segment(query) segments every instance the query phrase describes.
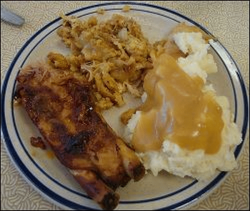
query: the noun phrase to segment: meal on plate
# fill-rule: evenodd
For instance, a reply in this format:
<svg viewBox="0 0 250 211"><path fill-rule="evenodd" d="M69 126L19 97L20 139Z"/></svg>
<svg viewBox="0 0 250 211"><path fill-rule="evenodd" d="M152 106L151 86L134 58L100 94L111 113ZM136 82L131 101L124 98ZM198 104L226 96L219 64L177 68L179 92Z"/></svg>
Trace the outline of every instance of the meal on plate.
<svg viewBox="0 0 250 211"><path fill-rule="evenodd" d="M106 21L101 21L94 16L84 21L74 17L62 16L63 23L57 33L71 52L67 55L57 52L50 52L47 56L47 61L30 64L21 70L17 78L18 83L15 98L21 102L33 122L37 126L43 137L50 146L61 163L68 169L90 197L94 200L104 209L114 209L119 202L119 196L115 191L119 186L124 187L132 179L137 182L145 175L145 169L152 172L156 176L162 170L183 177L188 176L200 180L206 180L213 176L217 170L224 171L230 171L237 165L233 153L235 146L241 142L241 134L233 121L227 98L223 96L218 96L212 84L208 83L207 76L218 71L213 57L209 52L209 40L214 38L194 26L189 26L184 23L177 25L165 39L152 43L144 35L139 24L131 18L116 14ZM130 109L121 115L121 120L124 124L124 134L116 134L102 116L101 112L114 106L122 107L126 102L122 96L126 92L142 100L141 105ZM99 16L105 12L103 10L98 12Z"/></svg>

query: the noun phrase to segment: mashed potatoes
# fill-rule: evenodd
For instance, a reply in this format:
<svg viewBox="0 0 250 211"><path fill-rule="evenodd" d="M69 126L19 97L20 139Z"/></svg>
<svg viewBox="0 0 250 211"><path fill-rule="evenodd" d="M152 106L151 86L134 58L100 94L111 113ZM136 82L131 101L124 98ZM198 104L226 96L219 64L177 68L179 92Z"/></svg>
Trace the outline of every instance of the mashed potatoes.
<svg viewBox="0 0 250 211"><path fill-rule="evenodd" d="M229 109L229 103L226 97L222 96L216 96L216 92L211 84L209 85L204 85L203 92L210 92L214 97L215 101L219 104L222 109L222 119L224 123L224 126L222 130L221 137L222 141L219 150L214 154L205 153L205 151L201 149L195 150L189 150L182 148L171 140L165 139L162 144L161 149L157 151L153 150L137 153L142 160L146 168L152 172L156 176L162 169L168 172L182 177L189 176L201 180L206 180L213 176L217 170L224 171L229 171L236 167L236 163L234 155L234 149L241 141L241 135L235 123L233 122L231 113ZM204 41L200 32L180 32L173 35L172 38L175 43L182 52L188 56L178 58L177 63L189 76L194 77L199 76L205 83L207 78L207 74L218 71L216 65L211 54L208 53L209 44ZM134 131L141 116L141 111L137 111L128 122L126 130L125 139L130 143L132 139ZM142 97L144 103L147 97L146 92Z"/></svg>

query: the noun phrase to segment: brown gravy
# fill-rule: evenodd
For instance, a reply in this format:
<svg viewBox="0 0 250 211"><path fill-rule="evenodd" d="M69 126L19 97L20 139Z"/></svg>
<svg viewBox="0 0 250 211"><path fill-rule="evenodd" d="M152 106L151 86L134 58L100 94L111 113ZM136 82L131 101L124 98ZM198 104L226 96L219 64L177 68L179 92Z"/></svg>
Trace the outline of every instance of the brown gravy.
<svg viewBox="0 0 250 211"><path fill-rule="evenodd" d="M169 140L188 150L192 150L203 149L208 154L214 154L219 150L221 143L221 134L224 124L222 118L222 109L215 100L212 94L208 92L202 92L202 88L204 83L200 77L192 78L181 69L174 58L165 53L159 56L154 63L154 68L145 76L144 85L144 89L147 94L147 101L140 107L141 115L134 132L132 140L132 144L137 152L143 152L160 149L164 140Z"/></svg>

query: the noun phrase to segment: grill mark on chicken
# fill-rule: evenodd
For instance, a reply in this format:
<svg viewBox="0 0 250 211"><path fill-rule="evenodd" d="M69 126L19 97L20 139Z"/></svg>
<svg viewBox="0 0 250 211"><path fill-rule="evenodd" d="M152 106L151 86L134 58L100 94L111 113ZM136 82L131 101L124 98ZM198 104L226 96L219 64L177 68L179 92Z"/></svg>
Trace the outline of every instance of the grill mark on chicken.
<svg viewBox="0 0 250 211"><path fill-rule="evenodd" d="M66 144L65 150L67 153L74 154L80 154L84 152L85 150L85 146L88 142L90 139L91 133L87 131L88 132L81 132L69 138L68 142Z"/></svg>
<svg viewBox="0 0 250 211"><path fill-rule="evenodd" d="M18 83L16 93L16 98L19 98L31 119L50 146L61 163L68 168L74 177L88 194L92 198L104 209L114 209L117 205L119 201L119 196L114 191L120 186L124 187L132 177L136 182L143 177L145 170L135 153L117 136L109 125L105 121L101 115L95 111L94 100L92 93L91 85L87 82L83 76L68 71L54 69L42 64L38 64L33 66L29 66L21 71L17 79Z"/></svg>

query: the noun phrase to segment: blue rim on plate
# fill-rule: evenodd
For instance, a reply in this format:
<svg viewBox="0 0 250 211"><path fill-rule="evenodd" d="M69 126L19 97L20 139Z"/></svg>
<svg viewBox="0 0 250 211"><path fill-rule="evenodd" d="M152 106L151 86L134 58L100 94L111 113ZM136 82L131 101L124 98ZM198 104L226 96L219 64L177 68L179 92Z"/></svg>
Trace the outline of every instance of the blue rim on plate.
<svg viewBox="0 0 250 211"><path fill-rule="evenodd" d="M34 39L47 28L61 20L61 18L57 18L40 29L26 42L17 54L11 64L6 74L4 82L2 86L1 114L2 127L2 131L6 148L13 162L22 173L24 177L26 177L38 191L56 203L72 209L93 209L90 207L81 205L71 201L49 189L33 175L31 171L26 166L18 155L14 146L13 146L5 116L5 107L6 89L8 85L10 77L13 72L13 69L17 61L23 52ZM223 45L217 41L215 45L211 45L214 51L220 57L226 68L228 76L230 80L235 100L235 119L236 121L238 107L237 105L235 85L231 75L236 73L237 77L237 80L240 86L243 100L243 110L244 116L242 124L242 138L243 140L241 144L237 146L234 153L236 158L238 158L244 144L248 126L248 112L249 108L247 91L239 69L232 57ZM129 5L141 6L154 9L175 15L199 27L207 33L212 35L208 30L199 24L185 16L175 11L155 5L135 2L109 2L96 5L93 5L75 10L66 15L73 15L78 12L100 7L105 6L119 5L121 8L111 8L110 11L117 10L121 10L124 5L128 4ZM166 205L160 208L163 209L178 209L191 203L202 197L205 193L209 192L217 185L225 179L228 173L222 172L216 176L206 187L189 197L177 203L171 204L170 206ZM192 183L172 193L158 197L149 199L132 201L121 201L120 204L128 204L150 202L165 198L180 192L194 185L198 181L193 181ZM23 66L26 60L37 46L51 33L59 27L59 26L48 33L32 48L23 61L21 67ZM159 13L142 9L131 9L134 10L150 13L172 19L173 20L179 22L179 21ZM228 68L228 65L223 61L229 60L234 68ZM13 99L15 87L15 82L12 88L12 99ZM15 119L12 106L12 119L15 126ZM37 167L40 168L30 156L26 151L27 154ZM16 132L20 142L22 144L21 138L19 136L17 129ZM89 12L91 13L86 13L80 17L91 14L96 12ZM83 197L89 198L85 193ZM222 49L224 53L220 53ZM17 71L16 76L17 76L19 71ZM46 172L42 171L45 175Z"/></svg>

